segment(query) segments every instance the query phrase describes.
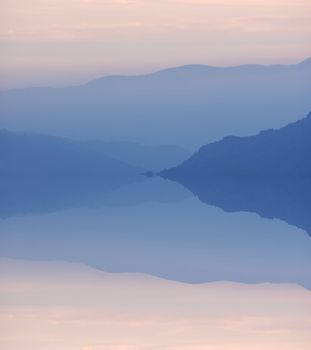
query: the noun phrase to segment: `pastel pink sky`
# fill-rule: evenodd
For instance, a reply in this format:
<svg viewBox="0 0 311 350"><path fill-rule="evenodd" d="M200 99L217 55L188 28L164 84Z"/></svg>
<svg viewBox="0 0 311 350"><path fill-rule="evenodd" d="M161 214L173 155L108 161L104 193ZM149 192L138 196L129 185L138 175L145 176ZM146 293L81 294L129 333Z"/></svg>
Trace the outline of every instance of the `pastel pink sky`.
<svg viewBox="0 0 311 350"><path fill-rule="evenodd" d="M300 61L311 55L311 0L116 0L2 0L0 6L0 39L1 59L0 64L1 88L18 86L41 85L59 85L84 81L102 75L116 73L142 73L166 67L192 63L199 63L215 65L231 65L247 63L292 63Z"/></svg>
<svg viewBox="0 0 311 350"><path fill-rule="evenodd" d="M200 285L189 285L138 274L111 274L98 271L83 265L57 262L31 262L0 259L0 349L9 350L159 350L306 350L311 342L311 292L296 285L273 284L247 285L232 283L212 283Z"/></svg>

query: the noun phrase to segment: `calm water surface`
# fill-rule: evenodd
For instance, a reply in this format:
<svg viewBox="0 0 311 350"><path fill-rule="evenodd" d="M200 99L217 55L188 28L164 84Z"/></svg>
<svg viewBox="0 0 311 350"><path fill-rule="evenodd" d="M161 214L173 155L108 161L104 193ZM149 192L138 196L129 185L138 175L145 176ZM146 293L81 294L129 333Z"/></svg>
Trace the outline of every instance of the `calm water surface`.
<svg viewBox="0 0 311 350"><path fill-rule="evenodd" d="M29 342L29 349L82 350L111 349L186 349L277 349L304 350L311 324L310 312L311 291L311 238L306 231L279 219L263 218L254 212L226 212L221 208L204 203L181 185L155 177L141 178L120 188L102 192L98 183L84 183L68 186L68 183L46 184L28 186L19 184L15 191L13 184L5 190L6 200L1 200L0 240L1 272L3 283L1 303L3 308L2 321L10 334L15 328L19 334L0 338L7 350L15 350L24 341ZM71 335L81 329L85 331L85 338L73 340ZM263 326L270 323L275 324L275 332L268 335ZM153 329L161 334L160 339L145 336ZM110 334L107 343L103 339L106 331ZM29 320L28 336L26 334L25 321ZM35 330L42 326L42 337ZM71 319L70 312L80 319ZM295 327L285 322L296 322ZM186 337L179 337L184 332L188 333ZM5 323L5 316L11 321Z"/></svg>

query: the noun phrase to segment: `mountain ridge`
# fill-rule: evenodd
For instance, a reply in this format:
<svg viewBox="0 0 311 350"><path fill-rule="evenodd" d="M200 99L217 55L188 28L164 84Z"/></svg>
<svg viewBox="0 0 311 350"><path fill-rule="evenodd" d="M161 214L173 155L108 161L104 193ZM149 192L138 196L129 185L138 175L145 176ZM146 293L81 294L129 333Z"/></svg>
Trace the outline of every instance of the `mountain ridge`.
<svg viewBox="0 0 311 350"><path fill-rule="evenodd" d="M168 177L176 175L184 170L189 172L189 175L198 176L210 174L225 175L231 175L270 174L274 171L293 174L311 174L311 164L308 164L307 157L308 152L311 147L311 111L307 116L280 129L272 129L264 130L255 135L243 137L239 136L227 136L218 141L207 144L203 146L188 159L179 165L173 168L164 170L160 173L161 176ZM285 160L290 156L291 163L286 164ZM278 166L273 167L273 162ZM256 168L256 163L260 166Z"/></svg>
<svg viewBox="0 0 311 350"><path fill-rule="evenodd" d="M274 65L270 66L248 65L225 68L200 65L191 65L163 70L149 74L132 76L113 76L101 78L83 85L64 88L37 88L7 91L0 93L1 126L11 130L24 130L52 134L64 137L83 139L118 139L144 144L156 144L176 144L189 149L196 148L207 140L215 141L229 134L244 136L253 134L265 128L277 128L295 120L293 116L306 114L311 108L310 102L311 94L311 66L308 60L303 63L292 65Z"/></svg>
<svg viewBox="0 0 311 350"><path fill-rule="evenodd" d="M279 130L265 130L254 136L244 137L229 136L219 141L203 146L191 157L178 166L163 170L158 174L163 178L180 183L194 194L204 203L222 208L225 212L254 212L262 217L271 219L275 218L280 219L305 231L311 236L311 219L310 215L311 195L311 164L309 154L311 147L311 112L306 117Z"/></svg>
<svg viewBox="0 0 311 350"><path fill-rule="evenodd" d="M274 68L287 69L298 68L298 67L311 65L311 57L307 57L307 58L297 63L289 64L260 64L255 63L224 66L220 66L205 64L195 63L191 64L187 64L165 68L157 70L142 74L113 74L100 76L97 78L81 83L73 85L67 85L62 87L42 86L38 86L19 88L13 88L1 91L1 93L9 92L14 91L19 91L41 89L46 89L59 90L71 88L77 88L90 85L99 83L105 80L111 80L139 78L143 79L143 78L161 75L161 74L169 72L182 72L189 71L192 69L199 70L200 72L205 71L227 71L244 70L242 69L248 70L252 68L260 69L264 70Z"/></svg>

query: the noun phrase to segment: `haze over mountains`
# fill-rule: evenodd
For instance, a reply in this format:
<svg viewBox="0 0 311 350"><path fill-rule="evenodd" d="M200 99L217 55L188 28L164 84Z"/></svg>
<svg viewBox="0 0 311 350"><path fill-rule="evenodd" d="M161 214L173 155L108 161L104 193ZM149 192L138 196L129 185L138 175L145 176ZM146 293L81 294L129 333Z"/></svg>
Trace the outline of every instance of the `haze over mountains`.
<svg viewBox="0 0 311 350"><path fill-rule="evenodd" d="M106 205L121 205L139 203L144 201L157 200L172 201L184 196L182 187L176 184L176 189L170 190L164 180L159 178L147 183L143 183L146 178L143 174L149 170L156 171L180 162L189 156L189 152L180 147L170 146L161 146L155 147L126 142L105 142L100 140L88 141L80 141L45 135L30 133L16 133L5 130L0 130L0 218L6 218L11 216L56 211L76 207L98 207Z"/></svg>
<svg viewBox="0 0 311 350"><path fill-rule="evenodd" d="M43 135L14 133L2 129L0 133L0 153L1 157L0 170L0 191L2 200L0 202L0 217L5 217L29 213L57 211L65 208L80 207L100 207L104 205L120 205L153 201L170 201L188 196L178 189L166 191L164 183L156 181L141 183L144 178L142 174L149 170L158 169L168 164L172 165L185 158L188 153L181 148L171 146L151 147L126 142L78 141ZM311 112L307 117L278 130L269 130L250 137L227 137L220 141L201 147L199 151L178 166L160 172L161 176L178 182L198 196L201 201L220 207L228 212L245 211L255 212L264 217L281 219L304 230L311 235L311 222L309 212L311 196L310 178L311 170L309 151L311 147Z"/></svg>
<svg viewBox="0 0 311 350"><path fill-rule="evenodd" d="M1 156L0 171L1 177L10 179L31 177L35 178L44 177L64 177L68 176L83 177L99 177L106 180L116 181L119 179L135 176L144 170L125 163L110 157L98 151L92 150L81 144L77 144L69 140L57 137L42 135L31 134L13 133L6 130L0 130L0 158Z"/></svg>
<svg viewBox="0 0 311 350"><path fill-rule="evenodd" d="M301 63L294 65L275 65L271 66L249 65L225 68L220 68L201 65L192 65L174 68L142 76L115 76L105 77L81 86L62 88L37 88L7 91L0 94L1 123L2 127L15 130L31 130L64 136L71 136L78 138L135 141L145 144L174 144L193 148L229 135L249 135L270 127L280 127L294 121L296 116L305 114L311 109L311 57Z"/></svg>
<svg viewBox="0 0 311 350"><path fill-rule="evenodd" d="M231 216L216 208L205 206L173 183L156 178L143 177L144 168L124 163L105 154L106 143L95 141L80 142L56 137L32 134L20 134L3 130L0 134L1 165L0 192L1 242L0 256L16 258L80 261L97 268L116 272L139 271L169 279L191 283L198 283L219 280L233 280L247 283L272 282L294 282L311 289L310 273L305 269L310 259L310 238L302 231L278 221L263 220L254 215L242 213ZM305 118L282 129L266 131L252 137L227 137L223 140L205 146L180 166L163 171L161 175L179 182L197 195L201 201L220 207L227 211L251 211L268 218L279 218L310 233L311 224L309 212L311 195L309 151L310 147L311 113ZM44 213L38 221L34 215ZM124 149L120 155L130 156ZM139 160L134 151L133 159Z"/></svg>
<svg viewBox="0 0 311 350"><path fill-rule="evenodd" d="M196 195L202 201L230 212L243 211L255 212L266 218L278 218L311 233L311 224L309 212L311 193L310 181L311 167L309 152L311 148L311 113L304 118L278 130L264 131L255 136L231 136L205 146L179 166L171 167L189 156L188 151L176 146L145 146L127 141L115 142L88 139L81 141L32 133L17 133L5 130L0 131L0 217L8 220L3 220L4 234L2 255L29 259L58 258L84 262L92 266L113 271L142 271L165 278L194 283L218 280L233 280L254 283L269 281L277 282L296 282L310 289L310 273L298 274L308 263L310 238L298 230L283 223L271 223L275 237L272 243L268 219L261 228L259 219L242 230L238 225L234 230L221 211L188 201L189 193L158 178L147 179L143 175L147 170L167 169L159 173L162 177L177 181ZM204 135L204 145L209 141L209 134L217 135L216 129L205 127L205 123L224 121L224 114L219 113L219 121L206 114L198 124L199 114L214 103L220 108L229 108L231 102L243 101L235 111L249 107L248 120L268 125L272 121L284 121L290 114L275 114L271 120L265 119L276 106L283 111L289 99L260 105L242 94L250 90L245 81L256 83L262 93L269 92L271 99L277 91L266 83L274 77L274 84L284 82L285 76L292 75L298 79L289 78L290 84L285 87L305 98L305 104L289 102L290 110L310 104L309 91L300 89L309 85L310 60L299 65L266 67L250 66L228 69L215 69L199 66L178 68L143 77L125 78L110 77L78 88L13 91L6 93L8 97L24 95L26 104L10 105L26 114L15 119L28 121L31 129L38 121L38 130L41 122L28 116L48 116L46 128L50 128L54 121L63 125L62 133L70 129L76 136L88 119L79 124L71 109L61 117L56 110L68 102L68 108L78 105L77 114L88 111L78 104L85 102L83 95L102 106L102 91L118 92L130 94L132 98L115 100L114 108L123 109L124 123L120 123L120 116L109 115L115 124L115 139L122 139L122 129L127 140L137 136L137 131L143 133L147 144L157 137L156 145L164 144L166 137L171 133L169 144L187 139L192 133L198 136L192 146ZM69 215L69 222L77 220L77 226L70 228L66 242L61 219L60 226L48 231L49 223L37 231L31 226L26 233L22 218L24 214L54 213L51 218L62 216L64 209L70 209L63 215ZM147 109L152 115L164 107L175 111L167 118L161 113L146 126L146 117L136 121L128 107L139 97L132 88L133 78L142 93L149 94L149 98L141 98L141 104L157 101L156 109ZM111 125L105 127L100 123L108 121L96 114L101 108L89 109L90 125L94 124L99 131L112 132ZM91 208L99 218L96 226L94 217L79 231L78 213L91 214ZM221 104L214 94L214 102L208 98L218 91L230 88L231 92ZM37 96L38 90L42 96L36 100L40 108L32 110L28 104L30 95ZM217 89L206 90L206 72ZM198 114L192 112L184 106L193 102L192 98L199 98L193 106ZM66 101L67 91L77 94L73 97L77 103ZM270 269L276 258L276 252L280 253L278 268ZM79 243L76 248L72 243L72 232ZM175 119L175 130L165 127ZM261 268L255 274L250 261ZM56 99L52 102L45 92L51 92ZM211 225L212 219L218 215L219 223ZM256 225L260 228L253 236L249 236ZM186 114L177 117L175 107ZM176 120L180 117L184 124L180 128ZM221 132L234 125L227 122ZM11 226L11 219L16 222L18 230ZM91 88L89 96L80 91ZM280 247L282 240L287 241L281 252ZM244 88L235 89L235 84L243 84ZM219 263L218 251L224 252ZM184 269L185 256L190 262ZM163 86L170 94L164 97ZM49 102L53 108L43 109ZM32 241L38 242L34 252ZM147 85L152 82L153 87L148 90ZM267 260L267 246L271 254ZM232 268L232 261L236 261L236 268ZM60 241L64 250L59 252ZM282 98L286 95L281 86ZM189 254L189 245L194 249ZM285 261L290 266L284 269ZM113 100L106 103L111 107ZM224 220L225 227L219 227ZM55 112L55 120L50 116ZM288 254L293 254L289 261Z"/></svg>
<svg viewBox="0 0 311 350"><path fill-rule="evenodd" d="M117 166L119 167L123 164L124 169L119 169L126 174L127 170L125 166L131 166L136 173L140 173L148 170L155 171L159 171L166 167L179 163L191 155L191 152L181 147L171 145L153 146L147 146L135 143L127 142L107 142L100 140L79 141L47 135L31 133L17 133L2 129L0 132L0 153L1 157L0 170L0 174L2 173L14 171L20 175L26 172L43 173L52 175L58 172L64 175L67 172L79 174L88 174L93 173L100 174L101 171L108 172Z"/></svg>
<svg viewBox="0 0 311 350"><path fill-rule="evenodd" d="M122 141L107 142L102 140L89 140L84 142L82 141L76 143L87 147L92 151L100 152L108 156L137 167L141 167L149 171L159 171L167 167L177 164L191 156L191 152L184 148L172 145L158 145L160 146L143 145L138 143Z"/></svg>

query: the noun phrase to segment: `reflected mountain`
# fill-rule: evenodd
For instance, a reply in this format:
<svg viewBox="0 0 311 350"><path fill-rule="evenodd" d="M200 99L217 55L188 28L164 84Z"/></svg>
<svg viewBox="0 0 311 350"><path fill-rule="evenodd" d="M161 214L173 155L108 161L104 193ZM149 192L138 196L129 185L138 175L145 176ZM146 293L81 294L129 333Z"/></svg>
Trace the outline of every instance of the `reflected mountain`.
<svg viewBox="0 0 311 350"><path fill-rule="evenodd" d="M222 208L225 212L240 212L240 211L256 213L264 218L275 219L280 219L291 225L293 225L304 230L311 236L311 217L310 213L311 207L311 182L309 178L305 177L256 177L252 176L246 177L221 176L201 179L196 178L195 181L183 181L182 184L200 199L204 203Z"/></svg>
<svg viewBox="0 0 311 350"><path fill-rule="evenodd" d="M46 212L58 210L69 207L76 207L81 205L92 206L108 193L128 184L141 180L143 169L112 158L100 152L69 140L51 136L31 134L13 133L6 130L0 130L0 217L6 217L17 214L25 214L33 212Z"/></svg>
<svg viewBox="0 0 311 350"><path fill-rule="evenodd" d="M41 260L58 260L83 263L104 271L117 272L137 272L149 274L167 279L190 283L199 283L215 281L233 281L247 283L297 283L311 290L311 275L307 268L311 263L311 240L305 232L278 220L268 220L249 213L226 213L218 208L202 204L198 199L193 197L173 202L145 201L135 205L126 205L104 206L100 208L78 208L38 216L30 215L0 220L0 256L18 259ZM167 180L167 185L175 184Z"/></svg>
<svg viewBox="0 0 311 350"><path fill-rule="evenodd" d="M130 205L151 200L177 200L192 195L179 185L170 186L160 178L152 180L143 175L146 171L141 165L150 165L152 170L170 161L174 164L174 160L183 159L185 155L183 150L172 146L155 147L124 143L108 143L100 141L76 141L52 136L29 133L16 133L1 129L0 134L0 218L4 218L19 215L52 212L70 208L87 207L98 207L106 205ZM127 162L133 160L133 165ZM163 160L159 160L164 153ZM120 158L110 157L115 156Z"/></svg>
<svg viewBox="0 0 311 350"><path fill-rule="evenodd" d="M159 174L165 178L176 181L182 184L206 203L220 207L226 211L233 212L241 211L254 212L265 218L277 218L303 229L311 235L311 164L309 155L311 148L311 112L307 117L295 123L289 125L279 130L272 130L264 131L255 136L247 137L227 137L220 141L204 146L190 158L178 166L163 171Z"/></svg>
<svg viewBox="0 0 311 350"><path fill-rule="evenodd" d="M106 206L125 206L138 205L145 202L171 202L180 201L193 195L180 184L170 184L166 181L160 178L147 178L142 175L136 175L118 179L113 182L99 176L87 177L69 177L45 178L10 180L0 180L0 218L4 219L16 216L27 215L32 215L55 212L73 208L98 208Z"/></svg>
<svg viewBox="0 0 311 350"><path fill-rule="evenodd" d="M214 206L222 207L229 211L253 211L270 218L277 217L308 230L309 224L308 212L310 193L308 172L276 171L264 174L257 171L262 169L254 161L251 175L241 171L232 172L232 161L228 173L221 166L213 173L205 170L210 168L199 162L205 155L205 149L196 159L196 171L176 168L167 171L166 175L181 183L213 206L206 206L179 184L156 177L148 178L140 174L143 170L108 157L100 152L74 144L62 139L15 137L3 132L0 150L1 195L1 216L8 218L0 221L0 257L35 260L59 260L82 263L105 271L116 272L141 272L168 279L190 283L197 283L226 280L247 283L271 282L276 283L297 283L311 290L311 276L307 268L311 263L311 240L305 232L278 220L266 220L249 213L227 213ZM295 155L297 165L309 164L302 159L309 154L301 145L308 145L308 129L302 127L307 132L295 138L291 132L282 132L295 150L302 150L301 155L294 152L280 159L292 160ZM244 142L238 154L242 157L259 149L257 138L252 149L247 141L237 138L225 151L232 155L234 143ZM286 138L278 136L278 150L283 149L282 142ZM274 138L264 150L266 154L273 143ZM279 135L276 130L265 134ZM271 150L270 162L276 153ZM43 215L20 215L46 213ZM265 142L269 141L270 137L264 137ZM279 162L282 169L287 167ZM297 130L295 125L290 130Z"/></svg>

